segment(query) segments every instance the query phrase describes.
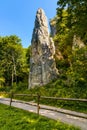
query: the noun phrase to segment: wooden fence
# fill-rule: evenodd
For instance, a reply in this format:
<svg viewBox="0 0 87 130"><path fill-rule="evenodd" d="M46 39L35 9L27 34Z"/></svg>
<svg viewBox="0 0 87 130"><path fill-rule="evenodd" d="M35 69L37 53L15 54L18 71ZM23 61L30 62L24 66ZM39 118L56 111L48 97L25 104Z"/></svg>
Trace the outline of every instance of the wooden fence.
<svg viewBox="0 0 87 130"><path fill-rule="evenodd" d="M16 96L25 96L32 97L37 99L37 106L36 104L37 108L37 113L39 116L40 104L40 99L48 99L57 100L68 101L72 101L85 102L86 104L87 100L87 99L83 99L71 98L66 98L56 97L52 97L42 96L39 94L36 95L32 94L16 94L12 92L10 93L6 93L4 94L9 94L10 98L10 103L9 103L11 107L13 100L14 102L13 98ZM18 102L16 99L15 102L17 101ZM26 101L25 103L27 103ZM1 94L1 93L0 92L0 94ZM45 109L45 108L44 107L44 109ZM86 116L86 118L87 118L87 117Z"/></svg>

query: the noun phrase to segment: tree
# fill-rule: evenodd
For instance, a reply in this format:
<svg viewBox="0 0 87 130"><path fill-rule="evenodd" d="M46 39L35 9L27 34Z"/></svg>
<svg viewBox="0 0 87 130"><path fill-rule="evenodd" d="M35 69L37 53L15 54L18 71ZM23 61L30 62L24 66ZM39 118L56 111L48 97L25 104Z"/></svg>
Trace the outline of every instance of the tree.
<svg viewBox="0 0 87 130"><path fill-rule="evenodd" d="M27 49L26 54L26 58L28 66L29 67L30 67L30 63L31 51L31 47L30 45Z"/></svg>
<svg viewBox="0 0 87 130"><path fill-rule="evenodd" d="M87 8L87 1L85 0L59 0L57 4L58 4L57 12L57 16L58 14L61 18L62 20L62 14L63 10L66 10L68 14L67 17L67 22L66 26L70 29L71 29L73 33L78 35L85 41L83 42L87 42L87 30L86 28L87 22L86 18L87 20L87 14L86 16Z"/></svg>
<svg viewBox="0 0 87 130"><path fill-rule="evenodd" d="M75 51L74 49L70 58L72 64L71 65L68 69L66 73L67 80L66 84L67 82L67 86L72 88L77 96L86 97L87 91L87 47L83 47L85 48L76 48Z"/></svg>
<svg viewBox="0 0 87 130"><path fill-rule="evenodd" d="M0 45L1 49L0 54L0 61L1 65L0 63L1 68L3 68L3 75L7 84L9 85L13 85L13 82L17 82L17 78L19 75L19 71L23 63L22 60L23 49L21 43L21 41L17 36L13 35L12 36L0 37Z"/></svg>
<svg viewBox="0 0 87 130"><path fill-rule="evenodd" d="M56 35L53 37L54 39L55 44L61 53L63 57L63 59L57 61L57 65L60 72L60 79L58 80L62 81L62 85L64 86L71 87L72 90L74 94L78 94L77 95L81 94L86 95L81 97L86 97L87 91L86 92L87 86L87 80L86 82L87 76L87 31L86 27L87 23L87 14L86 16L87 8L87 4L86 0L59 0L57 4L58 4L56 19L55 18L52 20L55 27L56 24ZM84 45L84 47L77 47L74 49L72 49L74 41L74 36L76 36L76 38L81 40L81 44L82 42ZM79 41L78 45L80 43ZM80 92L78 91L82 91ZM79 94L77 93L79 92ZM77 96L79 97L81 96ZM54 22L55 21L57 22Z"/></svg>

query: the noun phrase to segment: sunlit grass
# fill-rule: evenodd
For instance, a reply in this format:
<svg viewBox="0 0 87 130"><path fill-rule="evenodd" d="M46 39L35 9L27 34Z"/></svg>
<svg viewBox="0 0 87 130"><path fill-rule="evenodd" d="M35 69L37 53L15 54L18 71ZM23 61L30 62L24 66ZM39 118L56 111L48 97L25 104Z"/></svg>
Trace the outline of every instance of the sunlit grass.
<svg viewBox="0 0 87 130"><path fill-rule="evenodd" d="M76 128L73 126L62 123L58 121L55 121L51 119L45 118L47 117L39 116L38 118L38 115L33 113L28 112L23 110L11 107L11 108L8 106L1 104L0 105L0 130L79 130L79 128Z"/></svg>

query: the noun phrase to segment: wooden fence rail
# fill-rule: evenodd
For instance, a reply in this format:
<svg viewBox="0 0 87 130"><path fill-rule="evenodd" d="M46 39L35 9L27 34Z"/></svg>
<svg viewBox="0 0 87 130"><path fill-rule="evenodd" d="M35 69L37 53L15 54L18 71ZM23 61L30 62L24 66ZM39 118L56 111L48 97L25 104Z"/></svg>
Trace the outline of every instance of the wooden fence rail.
<svg viewBox="0 0 87 130"><path fill-rule="evenodd" d="M32 94L16 94L12 92L10 93L8 93L5 92L5 94L7 94L10 96L10 106L11 106L13 101L11 100L16 96L22 96L35 97L37 98L37 113L39 116L40 104L40 99L49 99L56 100L69 101L74 101L83 102L87 102L87 99L83 99L71 98L66 98L56 97L52 97L42 96L39 94L36 95ZM1 93L0 94L4 94L4 93Z"/></svg>
<svg viewBox="0 0 87 130"><path fill-rule="evenodd" d="M34 95L30 94L14 94L14 96L24 96L33 97L37 97L37 95L32 94Z"/></svg>
<svg viewBox="0 0 87 130"><path fill-rule="evenodd" d="M55 97L51 97L41 96L41 98L46 99L51 99L58 100L71 101L76 101L83 102L87 102L87 99L81 99L71 98L67 98Z"/></svg>

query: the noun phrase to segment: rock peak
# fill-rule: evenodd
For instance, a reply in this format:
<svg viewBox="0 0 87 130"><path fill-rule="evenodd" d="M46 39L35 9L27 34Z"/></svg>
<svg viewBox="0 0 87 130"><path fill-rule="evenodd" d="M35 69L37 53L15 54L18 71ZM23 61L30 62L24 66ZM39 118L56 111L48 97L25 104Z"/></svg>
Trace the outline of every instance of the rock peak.
<svg viewBox="0 0 87 130"><path fill-rule="evenodd" d="M57 68L56 70L55 58L54 60L55 48L54 43L52 39L53 38L50 38L48 31L48 24L47 19L44 12L41 8L39 8L36 14L35 24L32 37L31 46L31 52L30 65L29 82L29 88L34 87L39 85L40 86L41 86L48 83L52 80L56 78L57 78L58 72Z"/></svg>
<svg viewBox="0 0 87 130"><path fill-rule="evenodd" d="M47 18L43 9L39 8L37 11L36 15L35 26L37 27L46 26L48 29L48 25Z"/></svg>
<svg viewBox="0 0 87 130"><path fill-rule="evenodd" d="M38 8L37 13L44 13L45 14L44 10L42 8Z"/></svg>

